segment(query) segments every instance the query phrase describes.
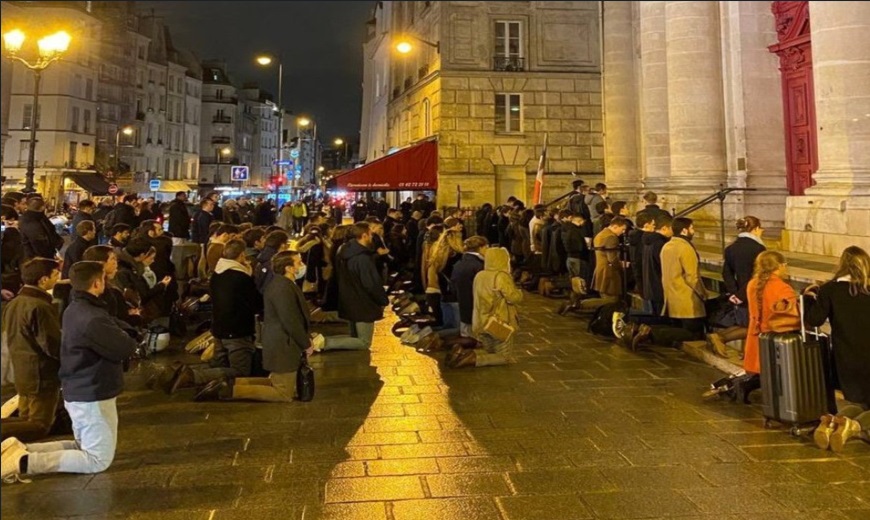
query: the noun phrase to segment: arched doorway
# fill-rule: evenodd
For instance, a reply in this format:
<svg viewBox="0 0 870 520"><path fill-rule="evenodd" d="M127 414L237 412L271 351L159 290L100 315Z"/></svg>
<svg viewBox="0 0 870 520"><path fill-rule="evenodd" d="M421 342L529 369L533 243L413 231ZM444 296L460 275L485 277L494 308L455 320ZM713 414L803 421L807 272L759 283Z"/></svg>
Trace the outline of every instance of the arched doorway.
<svg viewBox="0 0 870 520"><path fill-rule="evenodd" d="M771 3L775 20L778 42L768 48L779 57L783 98L788 190L790 195L803 195L806 188L813 186L812 175L818 168L817 137L813 80L809 6L808 1L776 1Z"/></svg>

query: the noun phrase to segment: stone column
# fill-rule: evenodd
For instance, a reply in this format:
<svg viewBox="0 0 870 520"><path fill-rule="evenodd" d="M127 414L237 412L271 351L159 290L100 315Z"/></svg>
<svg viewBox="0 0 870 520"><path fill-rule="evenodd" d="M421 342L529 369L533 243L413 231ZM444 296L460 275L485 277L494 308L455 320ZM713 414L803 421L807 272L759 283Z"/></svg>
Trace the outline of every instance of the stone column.
<svg viewBox="0 0 870 520"><path fill-rule="evenodd" d="M640 90L641 94L640 111L640 123L644 185L648 189L658 190L666 186L670 171L670 149L669 136L667 63L665 33L665 1L640 1L639 7L641 67Z"/></svg>
<svg viewBox="0 0 870 520"><path fill-rule="evenodd" d="M615 193L634 194L640 186L638 164L636 93L637 89L634 71L634 32L632 26L632 2L622 1L605 1L603 5L603 31L604 39L603 74L605 177L609 190Z"/></svg>
<svg viewBox="0 0 870 520"><path fill-rule="evenodd" d="M722 80L722 59L720 47L719 2L703 1L668 1L665 6L667 53L667 71L671 174L669 183L672 190L684 202L689 203L702 194L711 194L726 181L726 150L724 120L724 104Z"/></svg>
<svg viewBox="0 0 870 520"><path fill-rule="evenodd" d="M807 195L870 195L870 3L859 1L832 2L810 1L810 11L814 83L818 137L819 170L812 176L817 185L807 190Z"/></svg>

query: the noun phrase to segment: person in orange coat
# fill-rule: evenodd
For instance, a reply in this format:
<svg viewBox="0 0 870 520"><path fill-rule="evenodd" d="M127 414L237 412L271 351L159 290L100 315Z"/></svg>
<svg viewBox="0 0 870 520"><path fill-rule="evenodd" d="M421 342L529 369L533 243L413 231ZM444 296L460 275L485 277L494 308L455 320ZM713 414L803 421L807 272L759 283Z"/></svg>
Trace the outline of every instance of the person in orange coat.
<svg viewBox="0 0 870 520"><path fill-rule="evenodd" d="M794 290L785 280L787 276L787 265L781 253L774 251L764 251L756 258L753 278L747 285L747 298L750 318L745 345L744 368L748 373L761 373L759 349L759 334L766 332L783 332L800 329L800 322L798 306L798 296ZM785 322L780 321L772 327L770 319L775 310L780 317L786 316Z"/></svg>

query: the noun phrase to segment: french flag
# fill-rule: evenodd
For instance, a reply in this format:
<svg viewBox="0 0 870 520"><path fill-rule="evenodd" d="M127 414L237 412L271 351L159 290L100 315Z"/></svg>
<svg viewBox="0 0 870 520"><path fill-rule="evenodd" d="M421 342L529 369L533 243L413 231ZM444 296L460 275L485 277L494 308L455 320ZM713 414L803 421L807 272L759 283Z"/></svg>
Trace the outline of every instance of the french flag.
<svg viewBox="0 0 870 520"><path fill-rule="evenodd" d="M543 188L545 167L547 155L547 150L548 134L545 134L545 141L539 161L534 187L533 202L535 204L543 204Z"/></svg>

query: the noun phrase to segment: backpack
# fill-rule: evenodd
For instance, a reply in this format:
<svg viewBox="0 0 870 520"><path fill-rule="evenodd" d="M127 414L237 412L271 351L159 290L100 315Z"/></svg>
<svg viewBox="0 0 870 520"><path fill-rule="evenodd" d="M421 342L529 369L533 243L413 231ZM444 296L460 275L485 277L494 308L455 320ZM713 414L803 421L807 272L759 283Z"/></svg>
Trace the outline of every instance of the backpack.
<svg viewBox="0 0 870 520"><path fill-rule="evenodd" d="M612 303L608 303L599 307L594 313L588 324L588 331L593 334L610 338L614 338L613 327L613 314L616 312L626 312L626 306L622 301Z"/></svg>

